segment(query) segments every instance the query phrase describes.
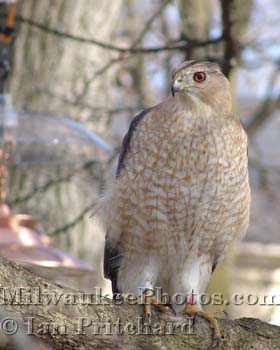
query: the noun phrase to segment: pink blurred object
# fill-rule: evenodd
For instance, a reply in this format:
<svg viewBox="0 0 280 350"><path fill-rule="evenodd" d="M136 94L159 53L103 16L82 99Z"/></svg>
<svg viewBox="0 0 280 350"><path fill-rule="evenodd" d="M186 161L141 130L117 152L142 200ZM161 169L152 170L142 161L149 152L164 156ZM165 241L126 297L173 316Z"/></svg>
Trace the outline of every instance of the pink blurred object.
<svg viewBox="0 0 280 350"><path fill-rule="evenodd" d="M30 271L58 283L62 283L71 287L78 288L91 287L96 284L98 275L95 269L87 263L74 257L67 253L51 247L51 239L37 228L38 221L31 216L22 214L13 214L7 204L8 190L9 168L18 157L14 158L15 154L26 149L25 144L34 145L33 150L38 150L39 143L45 152L31 153L31 158L34 162L34 153L39 160L56 161L63 158L54 157L58 146L62 146L63 156L65 156L63 145L69 147L71 141L80 146L75 148L80 156L81 144L85 146L90 145L108 151L110 147L97 136L71 120L63 119L58 126L58 119L46 116L42 117L36 114L20 113L13 109L11 96L0 94L0 221L0 255L21 265ZM19 159L28 159L23 151ZM41 134L42 122L45 127L46 132Z"/></svg>
<svg viewBox="0 0 280 350"><path fill-rule="evenodd" d="M91 290L93 285L98 285L98 275L96 270L89 264L72 256L69 254L58 249L51 247L51 240L48 236L36 229L37 220L28 215L19 214L15 215L9 214L9 208L2 204L0 207L0 255L21 265L31 272L41 276L55 283L72 288L83 290Z"/></svg>
<svg viewBox="0 0 280 350"><path fill-rule="evenodd" d="M37 224L37 220L28 215L19 214L17 215L12 215L0 216L0 245L12 244L16 244L24 246L28 246L43 245L49 246L51 243L51 239L46 235L36 230L35 230L34 226Z"/></svg>
<svg viewBox="0 0 280 350"><path fill-rule="evenodd" d="M42 266L47 267L63 267L84 269L94 271L93 267L87 263L73 257L71 255L54 248L43 246L23 246L19 244L13 243L15 244L0 244L0 255L5 257L18 263L23 265L28 264L33 264Z"/></svg>
<svg viewBox="0 0 280 350"><path fill-rule="evenodd" d="M41 232L36 227L38 221L31 216L22 214L12 214L10 209L7 204L8 188L9 167L13 162L13 157L16 147L16 141L11 141L9 132L5 132L0 139L0 255L23 265L34 265L48 267L64 267L76 269L81 269L94 271L93 267L86 263L62 251L51 247L51 240L48 236Z"/></svg>
<svg viewBox="0 0 280 350"><path fill-rule="evenodd" d="M12 108L11 95L0 95L0 173L0 255L21 265L30 271L58 283L62 283L71 287L78 288L91 287L96 284L98 275L95 269L89 264L51 246L51 239L37 228L38 221L31 216L22 214L13 214L7 204L8 190L9 168L15 161L14 155L27 147L18 147L18 143L24 146L26 142L35 145L37 151L38 144L42 144L43 150L47 144L52 157L44 155L47 160L55 160L52 146L56 148L63 144L69 146L69 141L76 141L79 146L77 150L81 149L81 139L86 147L89 143L98 147L96 148L108 149L107 145L96 135L84 129L78 124L70 120L64 119L57 128L58 118L40 118L35 114L20 114ZM38 133L42 128L42 124L47 125L45 134ZM41 161L42 154L38 151L37 155ZM65 139L65 132L68 136L67 142L63 143ZM25 159L22 154L20 158Z"/></svg>
<svg viewBox="0 0 280 350"><path fill-rule="evenodd" d="M20 214L14 215L13 214L0 216L0 256L1 255L20 264L33 264L48 267L64 267L84 269L94 271L93 267L85 262L78 259L65 252L51 247L51 239L46 235L35 228L37 220L28 215ZM0 215L3 213L9 213L9 208L5 205L2 204L0 208Z"/></svg>

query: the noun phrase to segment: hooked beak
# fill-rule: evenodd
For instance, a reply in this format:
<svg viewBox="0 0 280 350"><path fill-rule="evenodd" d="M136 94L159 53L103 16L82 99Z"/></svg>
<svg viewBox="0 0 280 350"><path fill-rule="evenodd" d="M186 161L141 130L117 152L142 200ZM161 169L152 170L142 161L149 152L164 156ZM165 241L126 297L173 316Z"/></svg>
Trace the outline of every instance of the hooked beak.
<svg viewBox="0 0 280 350"><path fill-rule="evenodd" d="M174 80L171 85L171 93L174 98L175 94L175 93L179 91L179 87L180 85L177 80Z"/></svg>
<svg viewBox="0 0 280 350"><path fill-rule="evenodd" d="M174 85L172 82L171 87L171 93L174 98L175 94L176 91L174 87Z"/></svg>

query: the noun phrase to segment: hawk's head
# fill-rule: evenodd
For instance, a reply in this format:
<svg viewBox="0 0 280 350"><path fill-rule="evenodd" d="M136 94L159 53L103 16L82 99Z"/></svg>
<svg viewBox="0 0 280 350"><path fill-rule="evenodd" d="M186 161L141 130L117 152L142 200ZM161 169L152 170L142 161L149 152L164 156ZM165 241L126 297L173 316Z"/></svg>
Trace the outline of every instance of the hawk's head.
<svg viewBox="0 0 280 350"><path fill-rule="evenodd" d="M222 72L218 64L212 62L202 61L186 61L174 69L172 76L171 92L173 96L178 96L179 101L185 102L186 101L200 102L217 108L222 103L229 110L231 110L231 95L229 82Z"/></svg>

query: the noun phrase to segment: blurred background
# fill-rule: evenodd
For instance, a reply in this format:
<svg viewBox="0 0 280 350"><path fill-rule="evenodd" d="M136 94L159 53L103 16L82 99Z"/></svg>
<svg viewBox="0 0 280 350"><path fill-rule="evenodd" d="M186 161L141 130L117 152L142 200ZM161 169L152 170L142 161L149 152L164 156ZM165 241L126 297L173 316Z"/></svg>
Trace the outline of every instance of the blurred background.
<svg viewBox="0 0 280 350"><path fill-rule="evenodd" d="M222 292L227 299L234 293L260 295L280 295L280 65L280 2L276 0L113 0L39 0L18 1L13 40L1 46L0 69L6 73L4 91L12 96L14 111L18 111L19 130L26 130L24 136L39 138L36 142L20 142L18 137L9 171L9 194L6 201L14 214L29 214L39 220L38 229L51 239L53 248L68 253L86 264L84 268L91 272L87 275L88 281L78 285L86 291L94 285L103 287L105 292L109 290L109 284L102 278L102 265L104 233L91 216L92 207L114 177L122 139L133 116L143 109L158 103L169 93L170 72L173 67L187 59L201 59L219 62L231 82L235 110L240 116L249 135L249 157L252 204L251 224L246 238L234 248L215 273L209 292ZM280 326L279 305L257 305L227 306L229 317L255 316ZM1 20L4 29L12 1L0 4ZM64 273L60 271L56 280L63 281ZM71 137L61 150L66 135ZM67 118L67 130L60 127L66 123L63 118ZM32 260L33 250L26 255ZM51 274L45 265L45 274ZM8 70L3 63L10 63Z"/></svg>

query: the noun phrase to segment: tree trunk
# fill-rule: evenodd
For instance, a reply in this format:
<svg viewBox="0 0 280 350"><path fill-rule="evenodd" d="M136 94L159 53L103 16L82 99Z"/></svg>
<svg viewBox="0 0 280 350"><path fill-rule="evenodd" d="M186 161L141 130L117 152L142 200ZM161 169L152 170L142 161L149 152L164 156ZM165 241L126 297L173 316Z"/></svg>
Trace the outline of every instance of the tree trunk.
<svg viewBox="0 0 280 350"><path fill-rule="evenodd" d="M189 0L177 0L179 10L181 18L181 31L183 36L190 37L191 39L202 40L207 40L209 35L210 25L210 18L212 11L210 1L206 0L199 0L195 1ZM205 59L207 56L207 52L205 48L196 48L192 49L187 49L187 59Z"/></svg>
<svg viewBox="0 0 280 350"><path fill-rule="evenodd" d="M143 312L142 305L114 305L107 299L99 297L98 289L93 289L91 299L85 295L77 291L53 284L4 259L0 259L0 286L1 319L0 327L12 332L15 323L7 323L8 316L18 323L19 329L17 333L6 337L0 335L2 349L14 348L18 345L22 348L39 350L44 349L129 349L137 350L176 349L210 350L212 345L212 331L207 321L199 318L193 329L187 326L186 319L184 327L179 326L178 322L182 322L182 318L174 317L170 318L159 314L155 311L151 328L147 327L140 327L140 316ZM240 349L266 349L280 349L280 328L255 319L244 318L235 320L220 320L219 323L223 337L219 350ZM153 330L153 335L142 334ZM114 328L113 324L120 325ZM177 328L174 322L178 323Z"/></svg>
<svg viewBox="0 0 280 350"><path fill-rule="evenodd" d="M107 116L101 111L94 111L93 107L106 106L114 106L120 92L115 83L114 67L103 74L101 78L97 79L98 72L112 59L116 58L116 54L103 50L99 47L77 43L45 32L20 21L14 48L13 70L9 80L9 89L13 96L14 102L18 109L26 109L44 112L74 119L81 122L100 135L108 135ZM105 0L101 1L83 0L40 0L24 0L21 7L21 15L36 22L73 34L89 38L93 37L105 42L112 42L116 36L116 29L122 10L123 0ZM44 192L34 193L29 201L14 204L12 211L30 213L41 220L46 233L51 233L73 221L99 197L102 181L94 181L94 173L100 179L104 179L104 169L98 164L67 181L51 186ZM81 220L64 234L55 234L54 239L57 246L93 264L100 271L103 246L103 235L98 227L94 227L87 215L83 215ZM22 194L31 193L37 187L54 178L53 173L58 178L82 165L73 160L72 167L62 163L60 167L51 164L33 165L25 173L23 167L16 169L18 182L13 181L9 199L12 201Z"/></svg>

